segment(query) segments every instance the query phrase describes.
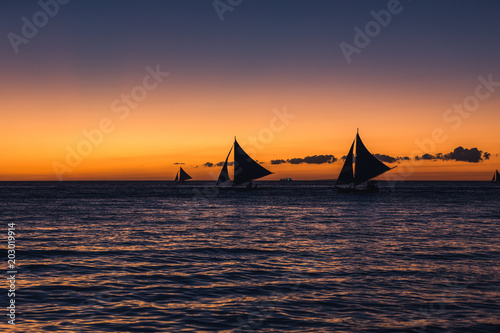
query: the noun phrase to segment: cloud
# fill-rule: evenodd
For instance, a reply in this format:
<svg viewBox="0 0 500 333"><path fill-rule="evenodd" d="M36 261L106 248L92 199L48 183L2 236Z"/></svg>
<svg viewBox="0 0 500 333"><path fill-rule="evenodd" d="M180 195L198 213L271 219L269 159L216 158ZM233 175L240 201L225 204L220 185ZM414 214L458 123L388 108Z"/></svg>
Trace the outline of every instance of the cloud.
<svg viewBox="0 0 500 333"><path fill-rule="evenodd" d="M414 160L425 160L434 161L441 160L445 161L449 160L462 161L472 163L478 163L484 159L486 160L490 159L491 155L490 153L481 151L476 148L467 149L460 146L454 149L454 151L447 154L439 153L434 155L430 154L425 154L421 156L415 156ZM274 159L269 162L273 165L288 164L296 165L301 164L329 164L337 162L339 160L333 155L326 154L324 155L319 155L307 156L302 158L280 159ZM408 161L412 159L407 156L399 156L395 157L384 154L374 154L375 157L381 161L387 163L398 163L402 161ZM216 163L207 162L200 166L211 168L212 167L222 167L224 164L224 160ZM347 155L343 155L340 160L345 161ZM228 166L234 165L234 162L228 162ZM264 164L264 162L255 161L260 164ZM177 162L173 164L185 164ZM499 156L500 154L495 155Z"/></svg>
<svg viewBox="0 0 500 333"><path fill-rule="evenodd" d="M293 158L285 160L283 159L279 159L271 160L271 164L277 165L279 164L283 164L287 163L296 165L297 164L304 164L302 163L311 164L318 164L333 163L337 161L338 159L332 155L315 155L313 156L307 156L303 158Z"/></svg>
<svg viewBox="0 0 500 333"><path fill-rule="evenodd" d="M384 154L374 154L375 157L379 160L383 162L392 163L394 163L398 161L397 158L392 157Z"/></svg>
<svg viewBox="0 0 500 333"><path fill-rule="evenodd" d="M429 154L425 154L421 156L415 156L414 159L417 160L438 160L439 158L437 156Z"/></svg>
<svg viewBox="0 0 500 333"><path fill-rule="evenodd" d="M394 163L402 161L407 161L411 160L411 158L406 156L402 156L394 157L388 155L382 154L373 154L376 158L383 162L388 163ZM345 161L347 157L345 154L344 156L342 156L341 160Z"/></svg>
<svg viewBox="0 0 500 333"><path fill-rule="evenodd" d="M393 157L388 155L382 154L374 154L374 156L378 159L383 162L390 163L395 163L400 161L409 160L410 160L410 158L405 156L403 157L399 156L397 157Z"/></svg>
<svg viewBox="0 0 500 333"><path fill-rule="evenodd" d="M211 162L207 162L201 165L201 166L206 167L210 167L208 168L215 167L222 167L224 165L224 161L220 161L222 162L213 163ZM231 166L235 163L231 161L232 162L228 162L228 166Z"/></svg>
<svg viewBox="0 0 500 333"><path fill-rule="evenodd" d="M293 159L289 159L288 158L287 163L294 164L300 164L304 163L303 159L301 158L291 158Z"/></svg>
<svg viewBox="0 0 500 333"><path fill-rule="evenodd" d="M309 164L318 164L333 163L337 161L337 158L334 157L334 155L316 155L312 156L307 156L303 158L296 158L288 159L287 162L291 164L300 164L304 163Z"/></svg>
<svg viewBox="0 0 500 333"><path fill-rule="evenodd" d="M482 156L482 151L476 148L466 149L468 148L458 147L452 152L444 156L452 160L461 161L474 163L478 163L478 162L483 160L481 156Z"/></svg>
<svg viewBox="0 0 500 333"><path fill-rule="evenodd" d="M185 163L175 162L175 163L172 164L176 165L185 165Z"/></svg>
<svg viewBox="0 0 500 333"><path fill-rule="evenodd" d="M338 159L333 156L335 155L315 155L313 156L308 156L304 158L304 163L311 164L316 164L333 163L337 161Z"/></svg>
<svg viewBox="0 0 500 333"><path fill-rule="evenodd" d="M461 161L471 163L477 163L483 160L482 156L483 156L482 151L476 148L471 148L471 149L460 147L455 148L454 151L447 154L439 153L435 155L427 154L420 156L415 156L415 160L434 160L432 161L440 160L449 161L447 160ZM484 157L485 159L489 159L491 154L485 152Z"/></svg>
<svg viewBox="0 0 500 333"><path fill-rule="evenodd" d="M217 163L216 162L215 166L220 167L222 167L224 165L224 161L221 161ZM231 166L235 163L231 161L230 163L228 160L228 166Z"/></svg>

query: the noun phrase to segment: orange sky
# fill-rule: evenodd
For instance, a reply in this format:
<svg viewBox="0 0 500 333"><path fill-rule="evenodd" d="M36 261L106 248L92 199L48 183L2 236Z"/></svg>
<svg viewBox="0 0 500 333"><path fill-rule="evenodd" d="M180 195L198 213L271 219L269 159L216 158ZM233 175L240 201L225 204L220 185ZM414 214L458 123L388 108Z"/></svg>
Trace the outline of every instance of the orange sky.
<svg viewBox="0 0 500 333"><path fill-rule="evenodd" d="M13 49L7 37L0 51L2 78L0 85L1 114L0 129L0 180L4 180L173 179L180 163L197 180L214 180L220 169L203 167L206 162L216 163L224 160L235 136L246 151L275 174L264 178L271 180L289 176L295 179L335 179L342 166L341 156L346 155L358 128L365 144L372 153L412 157L388 174L401 180L489 180L495 169L500 169L500 137L498 133L500 114L500 74L497 70L500 53L497 6L491 2L464 2L456 6L418 2L404 4L405 10L347 62L339 44L356 42L353 28L373 20L371 11L384 9L388 2L334 2L330 1L277 3L247 2L221 21L210 5L203 2L131 2L118 6L113 2L71 2L27 43ZM0 23L4 36L11 32L22 33L22 18L41 9L37 3L6 2L0 6L6 17ZM476 163L449 161L413 161L414 155L449 153L459 146L491 153L491 159ZM495 82L492 86L480 88L481 100L476 110L466 115L446 115L447 110L476 94L480 79L489 77ZM326 154L334 155L339 161L333 164L313 165L270 164L270 160L299 158ZM443 130L443 140L423 152L416 143L431 139L436 128ZM133 106L124 101L124 96L142 92L147 93ZM294 117L282 122L273 110L285 110ZM147 67L170 74L155 81ZM68 151L83 151L80 157L68 156ZM85 130L93 133L92 144L85 135ZM101 127L106 131L100 136L94 131Z"/></svg>
<svg viewBox="0 0 500 333"><path fill-rule="evenodd" d="M67 146L76 151L79 144L88 140L81 132L96 130L103 119L110 119L112 132L103 135L102 142L92 146L88 156L82 156L81 163L62 174L65 180L88 179L173 179L178 166L173 163L185 163L184 168L196 179L210 180L214 178L220 169L201 167L206 162L216 163L225 159L235 134L241 145L255 159L265 162L264 166L276 173L266 178L270 180L290 176L296 179L331 179L336 177L342 165L341 161L323 165L270 165L271 160L326 154L332 154L339 159L347 153L358 127L366 146L372 153L413 157L419 148L415 142L431 138L432 129L442 128L447 138L429 153L448 153L458 146L483 150L492 153L492 159L478 163L447 161L406 162L392 172L401 176L399 171L406 163L414 167L410 173L404 172L404 180L488 180L493 171L500 168L499 160L496 156L500 143L495 131L500 119L497 111L500 100L500 93L481 103L480 107L456 129L441 118L446 109L466 96L444 90L438 91L414 92L411 81L405 88L397 83L386 83L375 87L339 86L330 91L335 82L322 82L306 87L292 84L273 89L272 85L212 86L181 81L172 74L122 119L112 111L111 103L123 93L129 93L134 86L122 87L113 86L94 91L85 91L69 78L61 84L45 86L35 82L18 90L5 90L1 93L5 111L1 127L2 133L7 140L2 140L1 148L7 158L2 160L1 180L57 180L53 163L66 164ZM275 110L284 110L291 115L284 123L276 117ZM142 82L143 73L137 73L136 82ZM472 93L477 82L471 80L470 84Z"/></svg>

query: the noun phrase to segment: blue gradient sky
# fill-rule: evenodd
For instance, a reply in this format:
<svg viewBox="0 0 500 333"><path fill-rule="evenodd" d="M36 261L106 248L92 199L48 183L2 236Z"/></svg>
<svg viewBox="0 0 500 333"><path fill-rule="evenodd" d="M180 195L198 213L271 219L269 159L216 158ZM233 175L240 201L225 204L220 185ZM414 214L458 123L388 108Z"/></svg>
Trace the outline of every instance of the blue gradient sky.
<svg viewBox="0 0 500 333"><path fill-rule="evenodd" d="M364 138L368 148L372 140L376 152L394 155L409 155L414 149L414 139L424 139L433 128L442 126L442 115L445 110L474 92L478 76L491 74L500 81L498 61L500 57L500 1L401 1L402 10L348 65L339 46L341 42L353 43L355 25L361 27L373 19L369 11L386 9L388 1L284 1L245 0L220 20L211 1L192 0L172 1L85 1L73 0L59 7L59 11L16 55L7 37L8 32L20 33L23 15L30 19L40 8L36 1L0 1L2 44L0 51L0 67L3 77L1 98L5 101L3 133L15 153L4 162L6 178L52 178L51 161L65 158L65 145L76 145L82 129L97 123L109 110L109 102L141 81L145 66L159 64L172 75L141 107L144 111L124 125L88 159L75 175L106 178L110 158L141 158L141 154L172 156L161 163L151 162L151 171L139 171L131 165L121 176L126 178L144 172L156 177L181 159L194 166L207 161L218 162L226 153L218 149L227 146L235 134L246 136L256 132L269 120L271 109L286 106L300 116L298 120L277 137L261 155L261 160L333 153L338 157L345 155L357 127L364 128L371 139ZM456 146L475 147L497 155L500 142L497 135L482 133L496 128L499 120L499 91L482 104L478 112L457 131L448 131L449 138L436 152L450 153ZM12 171L29 159L22 153L29 151L35 141L48 153L29 160L34 166L22 172ZM138 142L162 141L166 144L151 151ZM191 143L184 156L173 148L179 141ZM313 170L311 174L336 175L340 164L333 169ZM214 132L221 136L205 148L203 138ZM126 153L125 142L136 138L139 146ZM498 163L492 158L491 165L469 171L486 173ZM213 156L194 157L201 150L214 150ZM177 114L185 114L185 128L182 135L175 130L184 125ZM188 103L197 99L206 109ZM209 131L201 128L208 122L212 127ZM219 128L214 118L224 119ZM155 125L163 123L163 132Z"/></svg>

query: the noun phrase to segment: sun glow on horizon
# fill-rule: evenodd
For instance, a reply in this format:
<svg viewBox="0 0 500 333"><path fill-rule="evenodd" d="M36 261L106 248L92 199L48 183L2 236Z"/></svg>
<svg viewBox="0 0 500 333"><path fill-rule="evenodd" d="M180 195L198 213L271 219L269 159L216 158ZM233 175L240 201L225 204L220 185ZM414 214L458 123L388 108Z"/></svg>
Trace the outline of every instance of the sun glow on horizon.
<svg viewBox="0 0 500 333"><path fill-rule="evenodd" d="M358 127L369 152L395 157L407 157L412 160L388 164L399 167L381 177L402 177L408 180L488 180L495 169L500 169L498 125L500 121L500 75L496 71L498 45L483 33L498 18L487 10L473 26L442 11L442 18L463 38L443 40L428 31L444 28L432 22L421 30L414 30L427 11L423 4L412 4L414 10L405 12L405 19L388 28L348 65L338 45L351 35L356 22L363 17L355 4L308 4L307 10L315 9L316 16L301 16L285 11L281 17L255 16L259 5L251 3L226 22L213 21L201 11L195 13L182 2L135 4L131 2L112 9L121 15L104 18L94 14L108 5L98 4L86 5L74 2L17 53L2 49L3 79L0 83L0 98L2 102L0 180L172 179L180 162L195 179L211 180L220 169L202 165L223 161L235 135L248 154L275 173L265 178L272 180L289 176L295 179L335 179ZM475 148L492 156L477 163L437 160L415 161L415 155L448 154L458 147ZM315 155L333 155L338 161L328 164L271 164L271 160L290 160ZM11 4L3 7L9 14L0 25L7 31L19 25L19 17L26 15L24 7ZM192 28L193 17L204 29ZM436 130L440 131L439 140L432 139ZM342 11L350 14L345 17L336 17ZM98 26L99 34L88 33ZM94 17L94 23L81 17ZM474 2L473 8L484 8ZM139 8L144 15L135 15Z"/></svg>

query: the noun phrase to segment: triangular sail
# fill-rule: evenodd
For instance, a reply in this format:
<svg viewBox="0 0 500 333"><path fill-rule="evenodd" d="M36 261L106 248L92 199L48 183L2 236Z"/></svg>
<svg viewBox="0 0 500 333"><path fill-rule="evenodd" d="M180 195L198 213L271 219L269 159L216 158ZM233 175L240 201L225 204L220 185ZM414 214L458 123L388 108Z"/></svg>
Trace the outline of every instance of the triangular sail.
<svg viewBox="0 0 500 333"><path fill-rule="evenodd" d="M230 151L231 152L229 152L225 161L223 167L216 183L218 186L218 184L223 183L230 180L228 170L228 160L230 155L233 148L232 145Z"/></svg>
<svg viewBox="0 0 500 333"><path fill-rule="evenodd" d="M179 174L179 181L184 182L182 181L188 180L193 178L187 174L182 168L183 167L180 167Z"/></svg>
<svg viewBox="0 0 500 333"><path fill-rule="evenodd" d="M500 183L500 172L499 174L498 170L496 170L492 180L492 182Z"/></svg>
<svg viewBox="0 0 500 333"><path fill-rule="evenodd" d="M235 139L234 146L234 185L239 185L255 179L257 179L271 174L273 173L266 169L256 162L248 155L242 149Z"/></svg>
<svg viewBox="0 0 500 333"><path fill-rule="evenodd" d="M339 175L335 185L341 185L350 184L354 183L353 162L353 156L354 144L354 140L353 142L350 149L345 161L344 165Z"/></svg>
<svg viewBox="0 0 500 333"><path fill-rule="evenodd" d="M178 181L179 179L178 175L179 177L179 173L176 173L175 180L173 181Z"/></svg>
<svg viewBox="0 0 500 333"><path fill-rule="evenodd" d="M360 138L359 133L356 136L356 151L355 170L354 175L355 181L355 185L361 184L386 172L390 170L390 168L380 161L367 150Z"/></svg>

